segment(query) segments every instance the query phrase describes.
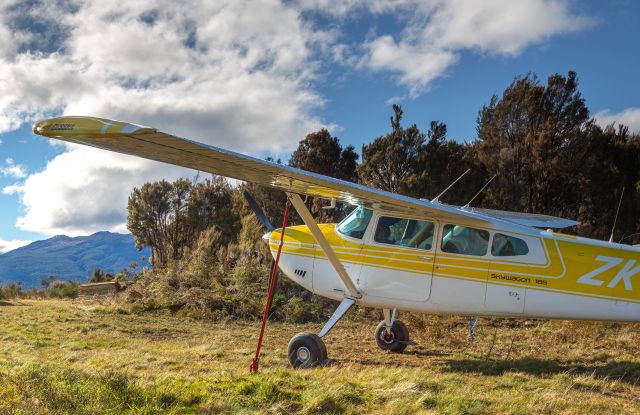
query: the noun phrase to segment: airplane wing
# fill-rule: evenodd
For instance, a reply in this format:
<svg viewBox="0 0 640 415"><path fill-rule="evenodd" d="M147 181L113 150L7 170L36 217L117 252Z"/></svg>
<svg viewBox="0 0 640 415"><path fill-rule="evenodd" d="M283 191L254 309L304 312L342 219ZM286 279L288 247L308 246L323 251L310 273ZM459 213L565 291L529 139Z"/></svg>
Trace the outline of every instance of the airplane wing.
<svg viewBox="0 0 640 415"><path fill-rule="evenodd" d="M461 221L482 226L493 221L493 216L476 212L462 210L456 207L412 198L329 177L255 158L245 155L181 138L147 127L100 118L67 116L44 120L34 125L33 130L36 134L69 142L86 145L181 166L253 183L289 192L342 201L355 205L360 205L402 213L424 215L443 221Z"/></svg>
<svg viewBox="0 0 640 415"><path fill-rule="evenodd" d="M469 211L483 215L515 223L526 226L542 228L548 228L559 229L577 225L580 223L576 221L547 215L513 212L498 210L478 208L468 208Z"/></svg>

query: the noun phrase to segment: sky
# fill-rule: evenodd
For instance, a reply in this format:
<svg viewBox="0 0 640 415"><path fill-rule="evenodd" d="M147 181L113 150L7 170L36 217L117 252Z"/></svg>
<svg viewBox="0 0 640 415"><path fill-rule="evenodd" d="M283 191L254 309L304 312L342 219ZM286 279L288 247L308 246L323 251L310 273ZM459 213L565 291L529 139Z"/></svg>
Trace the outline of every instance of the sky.
<svg viewBox="0 0 640 415"><path fill-rule="evenodd" d="M427 129L431 120L441 120L448 125L448 137L460 141L474 141L477 111L516 77L533 72L543 81L551 74L576 70L591 115L601 124L622 123L640 133L640 84L636 78L640 60L640 2L631 0L593 1L553 0L421 0L333 0L251 1L237 0L201 1L144 0L124 2L105 0L0 0L0 253L55 235L85 235L103 230L126 232L126 201L133 187L148 181L196 176L194 171L99 150L54 142L31 134L34 121L58 115L91 115L151 126L176 135L261 157L272 156L286 160L299 141L308 133L324 127L355 150L390 130L391 103L401 103L405 112L404 122Z"/></svg>

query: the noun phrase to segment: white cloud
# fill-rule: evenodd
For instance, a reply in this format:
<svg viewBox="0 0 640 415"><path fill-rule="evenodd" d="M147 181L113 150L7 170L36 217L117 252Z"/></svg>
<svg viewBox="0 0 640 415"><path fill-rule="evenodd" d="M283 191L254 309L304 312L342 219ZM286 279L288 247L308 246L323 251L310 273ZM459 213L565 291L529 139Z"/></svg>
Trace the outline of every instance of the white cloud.
<svg viewBox="0 0 640 415"><path fill-rule="evenodd" d="M312 113L324 102L308 85L314 74L314 63L310 58L310 48L318 42L328 40L319 32L311 30L296 11L275 1L261 3L238 1L212 3L192 1L179 3L161 0L130 3L123 7L120 3L93 0L82 3L74 13L52 9L42 15L61 24L61 43L50 51L6 51L0 70L0 132L16 129L23 122L59 112L78 115L98 115L140 123L179 133L199 140L247 151L277 151L290 148L306 132L322 124Z"/></svg>
<svg viewBox="0 0 640 415"><path fill-rule="evenodd" d="M2 254L29 244L33 241L19 240L4 240L0 237L0 254Z"/></svg>
<svg viewBox="0 0 640 415"><path fill-rule="evenodd" d="M446 74L447 70L457 61L462 50L473 50L481 53L515 55L532 44L539 43L555 35L578 31L592 24L590 18L572 13L567 0L526 0L521 1L501 0L433 0L416 3L407 14L412 16L400 36L382 35L374 37L365 43L366 53L360 62L361 66L374 71L390 71L396 74L398 82L407 87L414 96L423 91L433 80Z"/></svg>
<svg viewBox="0 0 640 415"><path fill-rule="evenodd" d="M10 185L6 186L2 189L2 193L5 195L12 195L20 193L21 188L22 190L22 185L18 183L17 183Z"/></svg>
<svg viewBox="0 0 640 415"><path fill-rule="evenodd" d="M146 125L210 144L256 154L266 152L281 154L291 149L305 134L325 124L316 114L324 102L312 85L323 76L321 62L333 60L368 70L390 72L415 96L458 61L460 49L472 49L485 53L514 54L553 35L580 30L588 21L572 13L566 0L535 0L514 2L458 0L453 2L398 0L300 0L296 2L231 0L213 2L157 0L126 2L91 0L38 0L27 2L15 0L0 4L0 134L43 117L62 114L93 115ZM126 199L132 188L150 180L193 175L190 171L157 163L68 145L67 151L51 160L44 169L2 190L6 194L19 194L25 211L16 224L19 228L46 234L84 234L103 229L122 230L126 215ZM368 37L365 44L343 43L340 32L352 15L376 15L410 16L401 34L382 34ZM315 12L337 20L336 24L320 25L311 18Z"/></svg>
<svg viewBox="0 0 640 415"><path fill-rule="evenodd" d="M4 166L0 165L0 175L13 178L20 179L27 177L27 170L25 166L19 164L15 164L14 160L11 158L5 158Z"/></svg>
<svg viewBox="0 0 640 415"><path fill-rule="evenodd" d="M165 165L136 157L132 157L81 146L70 145L70 150L54 158L43 171L32 175L20 186L9 186L3 190L7 193L19 193L26 210L25 214L18 219L17 226L21 229L40 232L44 231L48 234L65 234L73 236L88 234L101 230L123 231L126 220L126 211L127 199L134 186L139 186L148 181L164 179L171 180L181 177L189 177L195 174L186 169L166 167Z"/></svg>
<svg viewBox="0 0 640 415"><path fill-rule="evenodd" d="M594 117L600 126L605 127L614 123L627 126L632 133L640 133L640 108L632 107L617 113L612 112L609 110L602 110L595 114Z"/></svg>
<svg viewBox="0 0 640 415"><path fill-rule="evenodd" d="M334 34L309 27L301 16L300 11L276 1L253 2L235 1L216 2L153 0L125 3L94 0L68 5L62 0L45 0L21 11L35 23L18 30L12 26L12 12L21 3L5 4L0 27L0 39L10 39L9 43L0 42L0 132L16 129L24 123L55 114L95 115L147 125L207 143L247 152L281 152L289 150L307 133L324 125L314 114L324 101L311 87L317 72L312 50L324 48ZM68 151L56 157L40 172L31 175L24 182L5 187L3 194L19 193L25 211L16 224L20 229L49 234L84 234L103 229L122 230L126 215L126 199L133 187L150 180L191 176L196 172L148 161L71 146ZM32 31L48 25L58 33L44 41Z"/></svg>
<svg viewBox="0 0 640 415"><path fill-rule="evenodd" d="M456 54L449 51L435 48L424 48L402 42L397 44L391 36L383 36L367 43L369 52L364 61L366 66L373 70L386 70L398 73L398 79L400 83L410 88L411 92L415 95L425 87L433 80L443 75L444 71L454 63L458 58Z"/></svg>
<svg viewBox="0 0 640 415"><path fill-rule="evenodd" d="M307 11L314 11L329 15L336 17L343 18L351 16L356 12L363 12L365 11L374 15L398 11L404 8L411 7L421 1L409 0L298 0L294 2L301 9Z"/></svg>

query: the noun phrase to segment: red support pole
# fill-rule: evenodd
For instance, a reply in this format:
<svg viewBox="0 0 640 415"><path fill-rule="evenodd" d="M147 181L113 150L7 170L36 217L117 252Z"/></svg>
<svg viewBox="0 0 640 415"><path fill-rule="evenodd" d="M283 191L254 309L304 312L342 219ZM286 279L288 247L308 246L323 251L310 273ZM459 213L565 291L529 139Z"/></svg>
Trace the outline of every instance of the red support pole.
<svg viewBox="0 0 640 415"><path fill-rule="evenodd" d="M271 276L268 289L267 301L266 303L260 332L255 356L250 367L250 373L257 373L259 366L260 353L265 329L271 305L274 290L275 290L276 279L281 252L290 208L290 202L287 200L280 239L280 243L278 249Z"/></svg>

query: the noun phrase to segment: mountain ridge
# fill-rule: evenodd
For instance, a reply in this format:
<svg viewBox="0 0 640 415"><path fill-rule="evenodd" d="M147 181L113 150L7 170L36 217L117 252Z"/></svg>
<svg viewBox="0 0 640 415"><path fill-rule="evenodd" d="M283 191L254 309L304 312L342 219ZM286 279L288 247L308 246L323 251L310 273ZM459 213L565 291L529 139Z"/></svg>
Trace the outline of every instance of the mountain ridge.
<svg viewBox="0 0 640 415"><path fill-rule="evenodd" d="M27 245L13 250L0 255L0 283L19 282L26 289L39 287L41 280L51 275L55 275L61 280L68 280L73 279L80 282L85 282L95 269L99 268L106 272L116 273L129 266L132 262L136 262L140 267L144 265L150 254L150 249L136 250L133 235L100 231L91 235L74 237L63 235L57 235L45 240L35 241Z"/></svg>

